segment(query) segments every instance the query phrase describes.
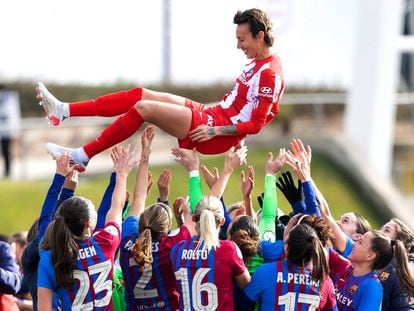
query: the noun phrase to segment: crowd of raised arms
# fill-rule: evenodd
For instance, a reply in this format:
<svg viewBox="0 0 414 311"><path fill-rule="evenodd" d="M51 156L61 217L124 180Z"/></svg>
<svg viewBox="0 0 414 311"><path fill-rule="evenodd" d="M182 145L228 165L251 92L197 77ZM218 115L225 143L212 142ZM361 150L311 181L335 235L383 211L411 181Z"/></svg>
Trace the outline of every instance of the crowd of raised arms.
<svg viewBox="0 0 414 311"><path fill-rule="evenodd" d="M146 202L152 183L149 162L154 132L151 125L142 130L140 146L115 146L110 153L113 167L108 184L98 209L89 199L75 195L79 175L67 154L63 153L56 158L56 170L39 216L27 234L18 233L2 244L1 287L3 310L257 310L408 310L413 309L414 283L412 266L414 234L401 220L392 218L378 230L373 230L364 218L352 212L342 215L339 220L333 219L327 202L311 176L311 148L295 138L275 155L271 152L263 156L265 176L255 176L254 168L246 163L246 148L231 148L225 155L222 171L199 164L198 151L179 148L172 149L173 158L188 172L188 186L178 198L168 198L172 174L165 168L157 179L158 202ZM244 165L247 171L241 173L240 201L229 205L222 196L233 170ZM256 178L264 178L264 188L258 200L252 200L252 192ZM282 211L278 205L278 192L284 195L291 205L291 209ZM126 177L136 168L134 187L129 196ZM208 193L203 193L203 188L209 188Z"/></svg>

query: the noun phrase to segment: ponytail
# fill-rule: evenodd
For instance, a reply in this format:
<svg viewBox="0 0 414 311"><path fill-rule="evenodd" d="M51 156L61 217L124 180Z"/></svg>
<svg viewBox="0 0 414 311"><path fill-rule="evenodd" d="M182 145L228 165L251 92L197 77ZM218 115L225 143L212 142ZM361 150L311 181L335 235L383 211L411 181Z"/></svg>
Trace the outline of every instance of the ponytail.
<svg viewBox="0 0 414 311"><path fill-rule="evenodd" d="M397 273L399 286L409 297L414 297L414 279L409 267L408 254L403 241L399 240L392 240L379 230L372 231L373 237L371 241L371 248L377 256L373 264L373 269L378 270L385 268L390 263L394 257L396 261L395 269Z"/></svg>
<svg viewBox="0 0 414 311"><path fill-rule="evenodd" d="M220 243L219 240L219 229L216 223L215 217L212 211L206 209L201 212L199 224L200 242L200 246L202 241L204 243L202 249L207 249L208 252L212 248L216 249L217 246L218 248Z"/></svg>
<svg viewBox="0 0 414 311"><path fill-rule="evenodd" d="M140 234L134 244L132 251L132 255L139 267L149 266L153 263L152 246L153 240L158 240L162 235L167 235L171 225L171 211L167 205L162 203L157 203L146 208L140 217L138 230Z"/></svg>
<svg viewBox="0 0 414 311"><path fill-rule="evenodd" d="M319 288L321 288L324 280L327 275L329 270L324 248L315 231L313 228L306 224L297 224L290 232L286 243L288 247L286 256L289 261L300 267L306 267L310 262L313 265L312 274L311 273L313 279L319 282Z"/></svg>
<svg viewBox="0 0 414 311"><path fill-rule="evenodd" d="M407 250L403 242L399 240L395 240L393 244L394 252L394 257L397 263L396 262L395 268L397 273L399 286L410 298L414 298L414 279L409 266Z"/></svg>
<svg viewBox="0 0 414 311"><path fill-rule="evenodd" d="M73 275L73 271L75 270L78 256L78 247L77 240L84 238L83 235L87 221L92 219L96 221L96 212L91 201L82 197L73 197L63 202L56 213L55 218L49 225L45 233L45 238L41 245L41 248L50 249L52 263L54 268L58 287L66 288L72 286L75 282Z"/></svg>
<svg viewBox="0 0 414 311"><path fill-rule="evenodd" d="M204 196L197 204L194 212L194 216L196 220L196 229L200 237L200 242L197 246L197 248L202 245L202 249L207 249L208 252L213 248L219 247L220 243L219 236L219 231L220 221L224 219L224 215L223 206L221 202L217 197L211 196Z"/></svg>
<svg viewBox="0 0 414 311"><path fill-rule="evenodd" d="M59 217L50 223L46 230L44 243L42 241L41 247L45 249L50 249L51 253L51 258L55 272L56 280L58 287L66 288L72 286L75 282L73 276L73 272L76 268L76 264L78 253L78 247L74 237L70 231L63 218L64 217Z"/></svg>
<svg viewBox="0 0 414 311"><path fill-rule="evenodd" d="M151 265L153 261L152 250L152 244L151 229L147 228L142 231L140 235L136 241L132 249L132 255L139 267L143 267L146 266Z"/></svg>

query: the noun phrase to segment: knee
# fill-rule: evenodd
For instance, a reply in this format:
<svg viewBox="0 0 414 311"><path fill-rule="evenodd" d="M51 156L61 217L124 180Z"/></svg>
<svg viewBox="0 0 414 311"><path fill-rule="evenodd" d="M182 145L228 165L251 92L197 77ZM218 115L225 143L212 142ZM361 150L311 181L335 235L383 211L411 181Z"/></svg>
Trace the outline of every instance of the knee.
<svg viewBox="0 0 414 311"><path fill-rule="evenodd" d="M138 100L134 106L134 108L142 115L146 115L150 113L152 109L151 101L147 100L140 100L139 102Z"/></svg>

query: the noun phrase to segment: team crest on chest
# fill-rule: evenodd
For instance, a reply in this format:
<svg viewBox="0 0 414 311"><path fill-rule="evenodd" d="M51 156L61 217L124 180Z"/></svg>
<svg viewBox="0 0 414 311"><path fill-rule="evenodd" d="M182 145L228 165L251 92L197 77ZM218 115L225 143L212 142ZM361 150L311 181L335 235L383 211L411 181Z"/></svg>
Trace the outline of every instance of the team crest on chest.
<svg viewBox="0 0 414 311"><path fill-rule="evenodd" d="M384 272L381 273L379 277L380 280L383 281L387 280L390 274L390 273L384 271Z"/></svg>
<svg viewBox="0 0 414 311"><path fill-rule="evenodd" d="M354 293L358 290L358 286L356 285L352 285L349 289L348 291L353 294Z"/></svg>

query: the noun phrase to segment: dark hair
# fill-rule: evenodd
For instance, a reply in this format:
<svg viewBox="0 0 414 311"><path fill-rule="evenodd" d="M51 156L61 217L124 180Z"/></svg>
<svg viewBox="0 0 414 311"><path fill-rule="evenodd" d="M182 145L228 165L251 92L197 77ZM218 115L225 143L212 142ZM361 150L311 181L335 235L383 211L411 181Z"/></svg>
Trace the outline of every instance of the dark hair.
<svg viewBox="0 0 414 311"><path fill-rule="evenodd" d="M28 243L32 242L37 236L38 234L39 226L39 222L40 218L37 218L33 223L29 229L28 231L27 238Z"/></svg>
<svg viewBox="0 0 414 311"><path fill-rule="evenodd" d="M393 218L389 221L392 221L396 226L396 235L395 239L401 241L404 245L406 249L408 254L409 260L413 261L414 259L413 249L414 243L414 232L403 222L397 218Z"/></svg>
<svg viewBox="0 0 414 311"><path fill-rule="evenodd" d="M357 213L353 212L352 212L355 216L357 220L356 221L356 233L363 234L371 230L371 226L369 222L362 216Z"/></svg>
<svg viewBox="0 0 414 311"><path fill-rule="evenodd" d="M152 241L159 239L162 235L167 235L171 225L171 212L168 206L163 203L156 203L145 209L141 215L140 215L138 232L140 233L132 249L132 254L139 267L148 266L153 262L152 249Z"/></svg>
<svg viewBox="0 0 414 311"><path fill-rule="evenodd" d="M238 10L233 19L233 23L238 25L247 23L254 38L255 38L261 30L264 34L264 43L269 47L273 47L274 39L272 31L272 23L268 15L263 11L256 8L243 11Z"/></svg>
<svg viewBox="0 0 414 311"><path fill-rule="evenodd" d="M56 212L54 220L49 225L46 231L44 240L40 246L45 249L50 249L52 262L54 267L57 283L59 287L66 288L72 286L75 282L73 275L73 270L75 270L78 253L78 246L76 241L82 238L86 222L92 218L90 211L93 206L90 200L80 197L73 197L64 201Z"/></svg>
<svg viewBox="0 0 414 311"><path fill-rule="evenodd" d="M259 232L255 220L251 216L247 215L243 215L236 218L233 222L228 233L229 233L230 239L236 243L240 249L241 253L242 253L244 262L246 266L249 266L252 257L257 254L259 242Z"/></svg>
<svg viewBox="0 0 414 311"><path fill-rule="evenodd" d="M414 297L414 279L410 271L407 252L403 242L399 240L392 241L391 239L379 230L371 231L373 235L371 242L371 249L376 255L373 265L373 270L379 270L385 268L390 263L393 258L395 258L396 262L395 268L397 273L399 286L410 297Z"/></svg>
<svg viewBox="0 0 414 311"><path fill-rule="evenodd" d="M312 278L320 282L319 287L322 287L323 281L328 274L329 269L326 256L324 252L324 247L319 239L315 230L307 224L300 223L300 224L294 226L290 232L286 242L287 248L286 258L291 262L300 267L305 267L311 262L313 267L312 272Z"/></svg>
<svg viewBox="0 0 414 311"><path fill-rule="evenodd" d="M292 221L292 225L296 224L300 221L301 224L306 224L313 228L322 244L325 248L327 246L331 236L331 230L329 226L323 218L313 215L311 215L299 213L292 217L290 221Z"/></svg>

